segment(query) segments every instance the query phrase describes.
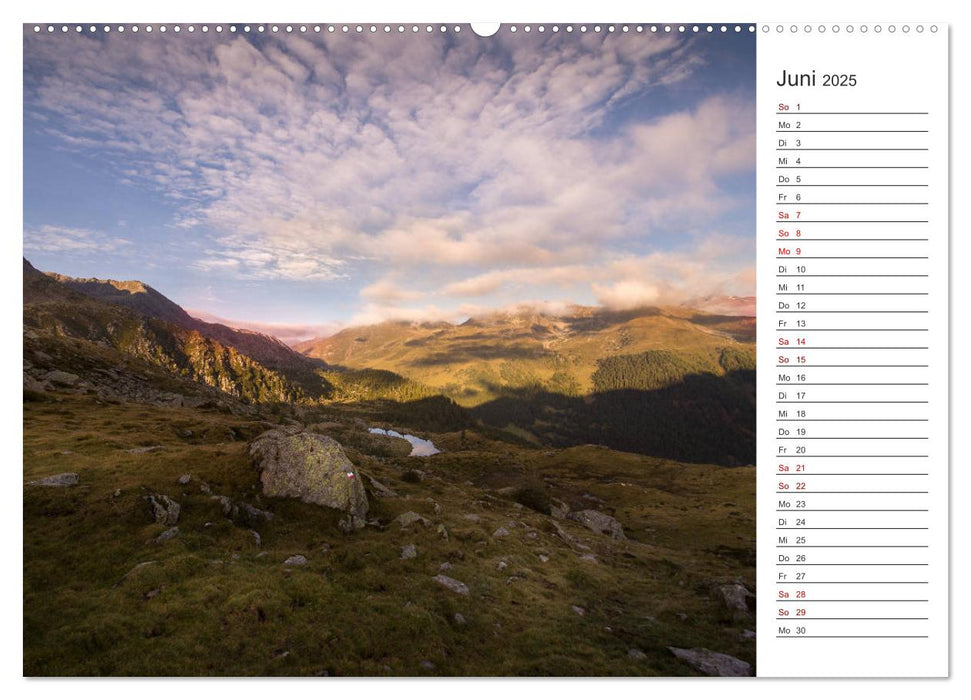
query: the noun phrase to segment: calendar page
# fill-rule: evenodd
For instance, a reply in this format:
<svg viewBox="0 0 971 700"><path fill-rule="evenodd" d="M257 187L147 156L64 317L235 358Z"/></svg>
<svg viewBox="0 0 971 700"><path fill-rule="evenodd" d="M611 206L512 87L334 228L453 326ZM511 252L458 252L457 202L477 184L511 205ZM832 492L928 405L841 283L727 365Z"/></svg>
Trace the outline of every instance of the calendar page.
<svg viewBox="0 0 971 700"><path fill-rule="evenodd" d="M474 24L459 22L30 22L22 26L22 533L22 676L77 677L499 677L943 678L949 676L949 25L945 22L647 22L632 8L625 21Z"/></svg>

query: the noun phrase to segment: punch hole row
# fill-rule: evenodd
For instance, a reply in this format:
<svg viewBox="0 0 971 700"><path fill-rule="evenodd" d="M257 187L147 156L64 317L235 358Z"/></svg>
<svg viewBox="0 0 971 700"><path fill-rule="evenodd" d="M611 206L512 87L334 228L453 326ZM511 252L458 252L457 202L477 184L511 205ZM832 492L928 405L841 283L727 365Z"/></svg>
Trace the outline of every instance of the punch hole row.
<svg viewBox="0 0 971 700"><path fill-rule="evenodd" d="M375 34L453 32L458 33L462 31L461 25L348 24L334 25L308 24L200 25L33 25L33 33L66 33L70 32L81 33L141 32L206 33L213 31L217 33L301 33L370 33ZM613 33L729 33L756 32L755 25L655 25L631 24L613 25L570 25L510 25L504 28L510 33L552 32ZM766 24L762 31L769 31ZM924 31L921 26L917 31Z"/></svg>
<svg viewBox="0 0 971 700"><path fill-rule="evenodd" d="M780 24L773 27L766 24L761 26L762 33L768 33L774 30L777 33L811 33L816 32L822 34L829 32L836 34L843 32L849 34L856 32L863 33L871 32L879 34L885 30L891 34L897 33L898 29L902 34L907 34L913 31L919 34L925 32L925 26L920 24L912 26L906 24L899 26L891 24L886 26L880 25L832 25L828 27L822 24L815 27L808 24L801 27L794 24L787 27ZM939 29L937 25L930 25L928 30L932 33L937 33Z"/></svg>
<svg viewBox="0 0 971 700"><path fill-rule="evenodd" d="M184 31L189 33L214 31L218 33L319 33L323 32L334 33L404 33L409 31L413 33L438 31L443 33L451 31L457 33L462 31L461 25L322 25L318 24L282 25L270 24L238 25L230 25L95 25L33 25L34 33L41 33L45 31L49 33L61 32L92 33L100 32L105 33L129 31L135 33L142 31L148 33L155 31L180 33Z"/></svg>
<svg viewBox="0 0 971 700"><path fill-rule="evenodd" d="M571 33L577 31L581 33L613 33L617 32L624 33L632 32L637 33L703 33L729 33L756 32L755 25L628 25L583 25L551 25L548 30L554 32L564 31ZM535 30L532 25L511 25L506 28L510 33L522 32L527 33ZM547 31L547 26L539 25L534 28L539 33Z"/></svg>

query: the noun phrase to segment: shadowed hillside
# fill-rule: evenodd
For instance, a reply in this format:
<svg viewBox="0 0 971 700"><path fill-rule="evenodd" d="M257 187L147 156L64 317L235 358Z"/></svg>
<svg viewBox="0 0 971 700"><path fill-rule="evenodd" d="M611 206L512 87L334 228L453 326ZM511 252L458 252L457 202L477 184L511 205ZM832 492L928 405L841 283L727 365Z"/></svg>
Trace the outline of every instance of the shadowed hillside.
<svg viewBox="0 0 971 700"><path fill-rule="evenodd" d="M25 331L33 334L39 342L44 335L59 339L73 339L79 343L91 343L149 363L181 377L215 388L232 396L255 402L290 402L304 398L320 397L329 391L329 387L309 362L292 353L297 362L284 368L273 369L249 356L237 347L225 344L199 331L136 311L130 303L122 305L97 299L59 280L64 278L45 275L24 260L23 294L24 298L23 318ZM160 300L179 308L152 290L149 307L169 319L179 315ZM100 295L109 298L129 299L129 292L107 285L116 292ZM82 288L104 290L101 284L83 283ZM78 369L71 366L62 366L62 370ZM131 283L132 289L138 289L138 283Z"/></svg>
<svg viewBox="0 0 971 700"><path fill-rule="evenodd" d="M206 322L191 316L183 309L150 286L139 281L121 281L92 278L74 278L55 273L43 273L68 288L100 301L129 308L147 317L167 322L185 329L194 331L223 345L231 347L269 369L283 373L302 384L308 389L319 383L313 379L315 370L325 366L322 362L305 357L277 339L270 336L245 329L234 329L222 324Z"/></svg>

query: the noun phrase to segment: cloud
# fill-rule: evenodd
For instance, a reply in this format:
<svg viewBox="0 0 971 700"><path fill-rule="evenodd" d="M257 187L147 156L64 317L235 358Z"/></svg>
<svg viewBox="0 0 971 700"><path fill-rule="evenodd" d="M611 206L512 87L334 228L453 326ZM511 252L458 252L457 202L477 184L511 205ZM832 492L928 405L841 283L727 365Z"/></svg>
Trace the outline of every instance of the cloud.
<svg viewBox="0 0 971 700"><path fill-rule="evenodd" d="M593 289L600 303L605 306L618 309L627 309L658 304L661 296L661 291L657 286L640 280L624 280L610 284L594 284Z"/></svg>
<svg viewBox="0 0 971 700"><path fill-rule="evenodd" d="M329 336L341 329L341 325L336 323L322 324L303 324L269 323L257 321L243 321L226 319L201 310L186 309L187 313L194 317L207 322L221 324L236 329L245 329L269 335L276 338L289 345L313 338Z"/></svg>
<svg viewBox="0 0 971 700"><path fill-rule="evenodd" d="M71 254L104 252L116 252L133 244L129 239L109 236L101 232L88 229L53 225L27 226L24 231L24 249L28 251L51 253L67 253Z"/></svg>
<svg viewBox="0 0 971 700"><path fill-rule="evenodd" d="M395 304L401 302L414 301L422 298L425 295L419 291L404 289L389 279L384 279L365 287L361 290L360 294L363 298L373 302L387 304Z"/></svg>
<svg viewBox="0 0 971 700"><path fill-rule="evenodd" d="M504 289L551 285L572 286L590 275L590 268L583 266L560 266L549 268L517 268L491 271L480 275L446 285L441 291L444 295L464 297L485 296Z"/></svg>
<svg viewBox="0 0 971 700"><path fill-rule="evenodd" d="M174 212L172 224L202 239L202 254L191 264L197 271L226 278L356 284L363 316L455 310L456 299L503 293L579 289L612 305L656 293L664 298L689 285L672 279L680 271L705 289L721 277L702 274L689 260L653 265L630 276L621 260L643 259L645 246L688 248L716 223L748 206L748 199L724 184L727 178L750 176L754 168L754 103L743 91L699 92L694 102L673 108L653 95L687 86L705 64L704 37L614 35L499 35L487 43L467 32L443 36L243 36L230 34L183 37L127 34L25 37L25 120L42 134L80 152L95 152L125 179L168 197ZM637 281L640 273L660 275L660 281ZM733 261L755 256L750 247ZM415 306L434 297L433 307Z"/></svg>

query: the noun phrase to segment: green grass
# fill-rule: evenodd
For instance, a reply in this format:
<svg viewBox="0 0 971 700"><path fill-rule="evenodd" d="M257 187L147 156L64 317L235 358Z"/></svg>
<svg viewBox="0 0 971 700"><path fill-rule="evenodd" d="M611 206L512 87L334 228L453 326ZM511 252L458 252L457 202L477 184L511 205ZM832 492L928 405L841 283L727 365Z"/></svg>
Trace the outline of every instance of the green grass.
<svg viewBox="0 0 971 700"><path fill-rule="evenodd" d="M90 396L50 395L24 404L24 482L64 471L78 471L81 484L67 489L24 486L24 671L25 675L689 675L693 671L668 653L666 646L702 646L754 662L754 642L741 640L741 630L755 622L736 622L708 593L711 583L739 579L754 587L754 469L682 464L588 446L557 451L498 441L476 430L424 434L445 451L431 458L408 458L393 444L366 437L358 408L334 406L306 419L346 444L352 461L398 493L398 498L371 498L371 514L381 524L348 536L339 533L336 512L295 501L262 497L246 443L270 424L214 411L103 403ZM599 537L572 522L554 520L514 501L521 487L546 488L550 497L613 514L623 523L629 541ZM225 520L218 503L199 489L203 480L213 491L273 511L275 518L256 527L263 541L259 548L247 527ZM182 505L179 538L161 544L151 542L165 527L154 522L143 496L153 491L167 494ZM444 573L469 585L468 598L449 592L431 580L445 561L453 567ZM392 520L411 509L433 523L403 531ZM283 567L283 559L300 552L310 560L306 568ZM570 545L557 536L556 524L589 550ZM415 543L417 559L400 560L400 548ZM156 445L163 449L133 455L128 448ZM646 652L648 660L630 660L632 646ZM401 478L410 470L421 470L418 482ZM510 530L506 538L491 537L499 526ZM176 483L184 472L194 477L187 486ZM598 564L581 559L584 553L595 554Z"/></svg>

